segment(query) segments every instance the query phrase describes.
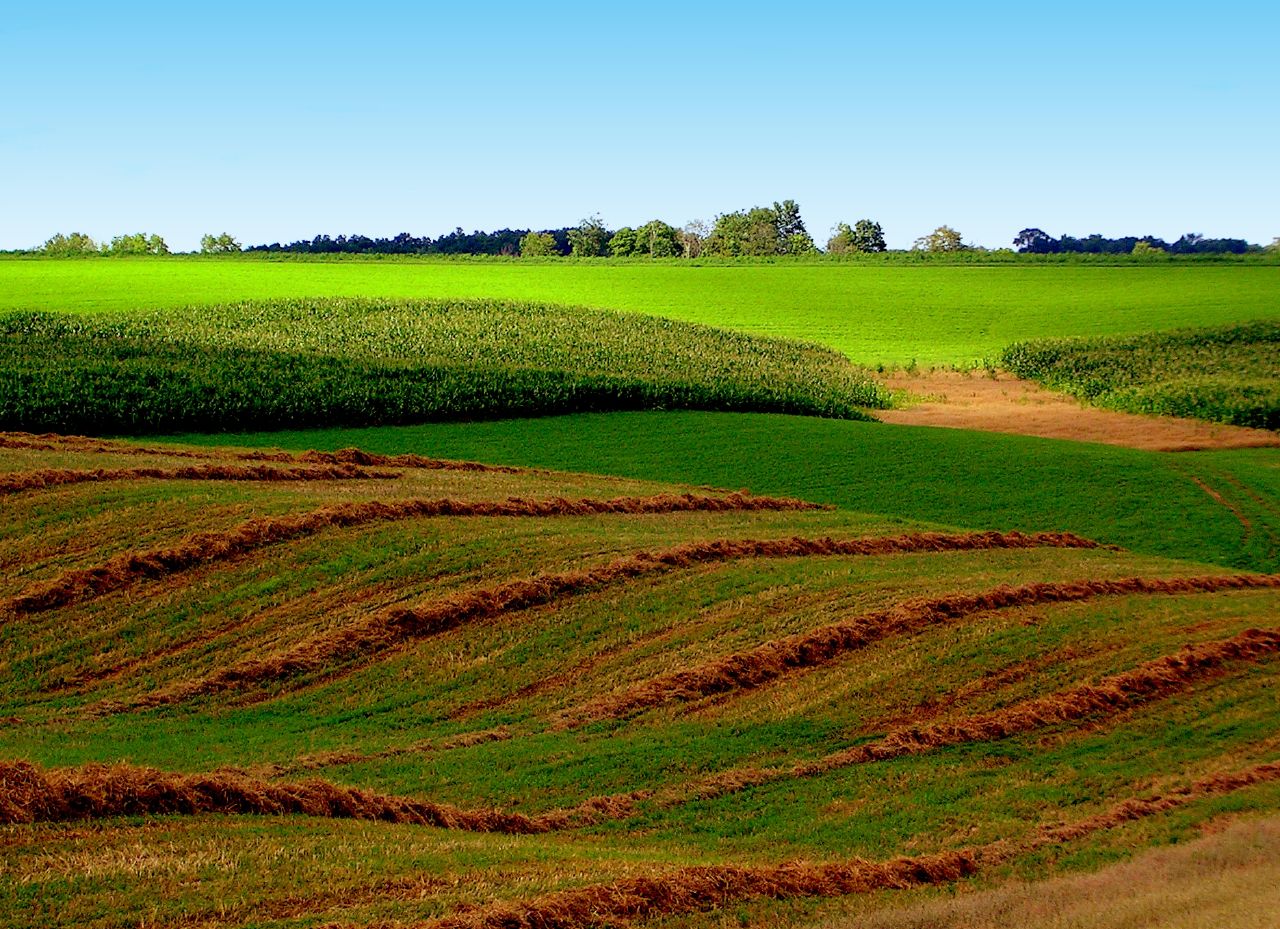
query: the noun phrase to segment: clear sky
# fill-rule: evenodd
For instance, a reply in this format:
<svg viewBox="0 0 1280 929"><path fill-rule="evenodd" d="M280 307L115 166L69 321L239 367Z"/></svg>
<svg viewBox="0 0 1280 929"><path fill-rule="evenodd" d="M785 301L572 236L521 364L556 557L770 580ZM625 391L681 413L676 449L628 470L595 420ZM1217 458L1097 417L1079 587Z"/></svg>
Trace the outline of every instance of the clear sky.
<svg viewBox="0 0 1280 929"><path fill-rule="evenodd" d="M176 249L194 248L202 232L229 231L246 244L341 233L437 235L455 228L556 227L598 212L612 228L660 218L675 224L786 198L798 199L812 235L822 243L837 220L877 219L896 248L946 222L980 245L1003 246L1025 225L1061 233L1240 236L1264 244L1280 234L1280 10L1275 3L860 3L396 3L72 3L7 3L0 17L0 248L31 247L57 231L84 231L99 239L130 231L158 232Z"/></svg>

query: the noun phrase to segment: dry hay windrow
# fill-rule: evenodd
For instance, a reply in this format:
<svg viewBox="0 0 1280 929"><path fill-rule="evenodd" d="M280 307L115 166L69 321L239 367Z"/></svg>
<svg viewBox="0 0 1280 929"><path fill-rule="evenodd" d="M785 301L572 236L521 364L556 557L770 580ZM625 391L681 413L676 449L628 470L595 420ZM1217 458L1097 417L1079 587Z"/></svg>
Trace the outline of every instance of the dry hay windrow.
<svg viewBox="0 0 1280 929"><path fill-rule="evenodd" d="M950 594L942 597L913 599L857 618L786 637L691 668L647 680L615 694L603 696L563 715L556 723L563 729L599 720L624 718L668 703L692 701L716 694L756 688L791 672L817 667L884 639L919 632L931 626L950 623L977 613L1051 603L1079 602L1105 596L1205 593L1258 588L1280 588L1280 575L1239 574L1160 579L1133 577L1111 580L1093 579L1062 583L1038 583L1015 587L1004 585L976 594Z"/></svg>
<svg viewBox="0 0 1280 929"><path fill-rule="evenodd" d="M299 515L254 518L228 530L193 533L172 546L123 553L98 566L68 571L48 582L32 586L9 601L9 609L19 613L32 613L52 609L115 591L139 579L158 579L204 564L225 561L267 546L303 538L331 528L349 528L375 523L434 517L547 517L603 515L643 515L691 512L797 511L823 509L827 507L798 500L754 496L738 493L722 496L665 493L647 497L532 499L512 497L502 501L467 501L448 498L364 502L329 506Z"/></svg>
<svg viewBox="0 0 1280 929"><path fill-rule="evenodd" d="M29 450L214 460L227 458L247 461L292 462L391 467L410 469L453 470L515 474L522 473L545 473L535 469L433 458L415 454L387 455L367 452L357 448L346 448L331 452L310 450L299 453L280 451L227 452L221 449L196 450L162 446L152 447L82 436L49 433L39 434L9 432L0 434L0 448Z"/></svg>
<svg viewBox="0 0 1280 929"><path fill-rule="evenodd" d="M319 671L366 654L387 651L409 641L446 632L465 624L553 602L613 584L693 566L753 558L787 558L829 556L863 556L1045 547L1096 548L1099 544L1068 533L977 532L958 534L928 533L849 539L791 537L771 540L716 540L687 543L666 549L644 550L590 569L545 574L457 594L417 607L397 607L384 610L352 626L315 636L290 649L264 658L248 659L229 666L202 679L144 695L125 703L105 701L90 711L104 713L178 703L198 697Z"/></svg>
<svg viewBox="0 0 1280 929"><path fill-rule="evenodd" d="M273 815L290 814L432 826L446 829L513 834L535 834L589 824L599 818L621 818L620 800L603 798L572 809L533 816L498 810L465 810L428 801L336 785L320 780L284 783L269 781L228 770L205 774L179 774L122 764L94 764L72 769L44 769L25 761L0 762L0 824L67 821L126 815L202 814L207 813Z"/></svg>
<svg viewBox="0 0 1280 929"><path fill-rule="evenodd" d="M147 480L238 481L284 482L395 479L402 475L389 471L375 471L349 464L297 466L210 464L171 468L145 467L107 469L48 469L0 474L0 495L65 485L95 482Z"/></svg>
<svg viewBox="0 0 1280 929"><path fill-rule="evenodd" d="M1071 824L1042 827L1031 839L1020 843L1001 840L987 845L876 863L860 859L828 863L797 862L778 866L750 867L727 865L691 867L545 894L522 901L468 907L445 917L404 925L416 929L576 929L627 920L654 918L714 909L751 900L830 897L953 882L1035 850L1073 840L1206 799L1223 796L1251 786L1280 779L1280 763L1265 763L1237 772L1210 776L1182 789L1149 797L1123 800L1106 812Z"/></svg>

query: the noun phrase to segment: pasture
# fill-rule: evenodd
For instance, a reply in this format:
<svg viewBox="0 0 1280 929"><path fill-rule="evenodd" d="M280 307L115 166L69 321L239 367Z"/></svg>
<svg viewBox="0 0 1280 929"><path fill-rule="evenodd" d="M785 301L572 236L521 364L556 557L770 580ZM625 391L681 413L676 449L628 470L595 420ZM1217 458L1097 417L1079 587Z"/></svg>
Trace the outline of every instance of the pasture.
<svg viewBox="0 0 1280 929"><path fill-rule="evenodd" d="M565 305L638 312L758 334L821 343L864 365L972 365L994 358L1012 342L1034 339L1144 333L1182 327L1232 324L1280 316L1280 263L1219 264L1198 262L1112 265L786 262L717 264L487 260L470 261L356 260L328 261L168 258L92 260L0 260L0 310L121 311L260 300L331 297L492 300Z"/></svg>

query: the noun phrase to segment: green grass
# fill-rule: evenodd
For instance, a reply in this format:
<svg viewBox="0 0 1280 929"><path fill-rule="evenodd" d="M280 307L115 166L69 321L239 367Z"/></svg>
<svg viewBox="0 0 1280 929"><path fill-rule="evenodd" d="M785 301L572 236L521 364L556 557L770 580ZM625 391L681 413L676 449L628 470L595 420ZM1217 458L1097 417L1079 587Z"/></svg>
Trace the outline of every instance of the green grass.
<svg viewBox="0 0 1280 929"><path fill-rule="evenodd" d="M1028 437L766 415L691 413L591 415L391 429L328 430L184 437L182 441L331 449L353 445L385 452L410 452L736 488L744 486L761 493L791 494L881 516L969 527L1072 531L1138 551L1261 570L1280 570L1280 450L1270 449L1170 454ZM1249 525L1195 482L1199 479L1238 509Z"/></svg>
<svg viewBox="0 0 1280 929"><path fill-rule="evenodd" d="M1029 264L983 266L932 264L792 263L714 265L495 261L314 261L208 260L174 258L150 260L0 260L0 310L100 311L128 310L247 300L334 296L349 297L495 299L627 310L828 345L865 364L975 364L1018 340L1147 332L1182 327L1236 323L1280 316L1280 265L1188 263L1120 266Z"/></svg>
<svg viewBox="0 0 1280 929"><path fill-rule="evenodd" d="M1037 341L1014 344L1002 353L1002 364L1020 377L1036 380L1055 390L1068 392L1091 403L1121 411L1190 417L1243 426L1280 430L1280 320L1228 327L1180 330L1168 333L1129 337Z"/></svg>
<svg viewBox="0 0 1280 929"><path fill-rule="evenodd" d="M257 303L114 316L25 313L0 316L0 428L33 431L144 433L166 430L417 422L590 410L672 408L775 411L863 419L862 406L886 406L887 394L839 353L829 349L637 315L488 302L397 302L330 299Z"/></svg>

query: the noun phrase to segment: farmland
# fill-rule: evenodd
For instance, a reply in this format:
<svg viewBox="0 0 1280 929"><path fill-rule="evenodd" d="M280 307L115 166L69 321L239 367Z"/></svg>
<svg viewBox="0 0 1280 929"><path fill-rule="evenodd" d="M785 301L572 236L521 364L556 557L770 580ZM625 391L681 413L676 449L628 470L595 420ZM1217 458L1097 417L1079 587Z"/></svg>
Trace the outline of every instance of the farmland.
<svg viewBox="0 0 1280 929"><path fill-rule="evenodd" d="M990 912L1027 914L1041 895L1071 903L1085 924L1123 918L1081 900L1123 883L1156 907L1175 872L1183 895L1232 924L1275 909L1274 894L1218 892L1266 878L1280 800L1280 736L1275 727L1280 594L1280 449L1260 446L1177 452L867 421L891 401L875 366L990 362L1016 342L1049 386L1066 390L1096 374L1114 384L1274 384L1275 264L609 263L96 259L0 262L0 418L0 624L0 926L513 927L935 926Z"/></svg>
<svg viewBox="0 0 1280 929"><path fill-rule="evenodd" d="M132 444L7 434L0 446L5 505L0 638L0 755L0 812L7 820L0 911L7 924L275 926L396 924L433 926L592 925L596 917L665 917L664 925L717 926L721 918L799 927L831 920L852 906L888 914L958 880L977 888L1118 861L1132 848L1194 838L1204 823L1273 811L1280 800L1280 748L1274 729L1277 575L1105 546L1079 535L956 528L806 501L638 479L478 465L416 454L262 452L211 446ZM857 890L901 889L858 899Z"/></svg>
<svg viewBox="0 0 1280 929"><path fill-rule="evenodd" d="M486 299L634 311L757 334L821 343L865 365L973 365L1019 340L1140 333L1183 327L1233 324L1280 316L1280 265L1274 262L1093 265L813 262L688 265L683 263L462 261L286 261L173 259L0 260L0 310L110 311L326 296L404 299Z"/></svg>

